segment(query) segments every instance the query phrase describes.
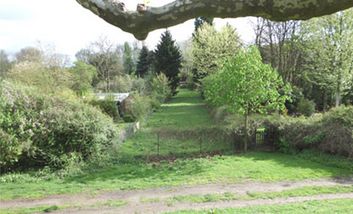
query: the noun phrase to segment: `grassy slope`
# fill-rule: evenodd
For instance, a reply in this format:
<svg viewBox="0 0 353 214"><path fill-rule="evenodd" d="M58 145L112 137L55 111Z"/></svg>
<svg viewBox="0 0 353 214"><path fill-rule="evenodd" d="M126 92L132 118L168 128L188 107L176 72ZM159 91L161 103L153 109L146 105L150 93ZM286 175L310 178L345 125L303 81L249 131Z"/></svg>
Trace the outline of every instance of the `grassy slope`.
<svg viewBox="0 0 353 214"><path fill-rule="evenodd" d="M142 161L137 157L156 154L156 138L154 130L161 127L178 130L213 126L202 100L193 92L182 90L171 102L164 105L160 111L153 114L143 130L124 144L120 149L116 162L113 166L90 170L77 176L72 176L62 179L52 177L48 180L24 174L20 175L7 175L0 177L0 200L6 200L16 198L27 198L42 197L53 194L86 192L93 192L99 190L108 190L129 189L148 188L189 184L200 184L214 182L237 182L246 180L269 181L312 179L326 177L345 176L353 174L352 168L338 167L341 165L352 165L351 161L339 159L337 164L332 164L324 158L329 156L317 157L315 161L307 160L306 156L293 156L276 153L253 152L243 155L193 159L180 159L174 162L165 161L158 164L149 164ZM190 154L199 151L199 144L196 140L183 141L175 139L171 140L161 139L161 152L165 154L176 153ZM205 142L205 148L210 151L215 149L228 148L228 144L220 142Z"/></svg>

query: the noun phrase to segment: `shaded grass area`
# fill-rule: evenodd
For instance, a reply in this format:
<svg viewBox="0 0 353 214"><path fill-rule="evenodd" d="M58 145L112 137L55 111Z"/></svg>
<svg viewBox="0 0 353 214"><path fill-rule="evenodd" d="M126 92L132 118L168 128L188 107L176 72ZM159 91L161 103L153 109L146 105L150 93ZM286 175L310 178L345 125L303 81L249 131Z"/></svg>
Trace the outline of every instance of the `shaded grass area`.
<svg viewBox="0 0 353 214"><path fill-rule="evenodd" d="M201 203L222 201L241 200L269 199L280 198L284 198L304 196L310 196L324 194L347 193L353 193L353 185L351 186L311 186L282 191L276 192L249 192L245 195L239 195L232 193L228 192L221 194L191 195L183 195L171 197L166 199L165 202L168 204L173 204L177 202L182 202ZM151 198L149 199L144 199L144 202L153 202L158 200Z"/></svg>
<svg viewBox="0 0 353 214"><path fill-rule="evenodd" d="M353 207L353 199L337 199L339 200L307 201L308 202L295 203L280 205L268 205L254 206L242 208L221 209L217 209L198 211L185 211L173 212L169 214L202 214L206 213L219 214L232 214L236 213L247 214L259 213L264 214L280 213L295 214L299 213L303 214L322 213L320 214L343 213L352 213Z"/></svg>
<svg viewBox="0 0 353 214"><path fill-rule="evenodd" d="M181 90L179 94L169 102L163 105L161 110L153 114L144 127L137 135L128 140L121 146L109 166L90 168L81 173L61 179L54 176L34 176L30 173L24 174L9 174L0 177L0 200L8 200L18 198L37 198L55 194L60 194L84 192L93 193L103 190L139 189L171 186L201 184L222 182L227 183L239 182L248 180L270 182L275 181L313 179L328 177L353 176L353 162L343 158L326 155L301 154L296 156L276 153L252 152L241 155L212 156L201 158L195 158L200 150L200 144L197 139L183 140L165 137L160 139L160 156L174 156L180 158L151 163L144 161L150 156L157 156L157 143L156 130L169 129L177 131L208 128L213 126L205 106L196 92ZM202 152L227 151L232 151L231 146L228 142L206 140L202 142Z"/></svg>

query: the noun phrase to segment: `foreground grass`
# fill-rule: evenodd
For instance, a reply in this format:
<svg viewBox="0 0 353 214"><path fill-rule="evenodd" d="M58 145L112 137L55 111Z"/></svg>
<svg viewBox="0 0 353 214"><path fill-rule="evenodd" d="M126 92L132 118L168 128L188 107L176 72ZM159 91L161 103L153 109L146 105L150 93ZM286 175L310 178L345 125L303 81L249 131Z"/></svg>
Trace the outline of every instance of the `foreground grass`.
<svg viewBox="0 0 353 214"><path fill-rule="evenodd" d="M353 199L340 199L336 200L312 201L303 202L299 203L295 203L280 205L268 205L254 206L242 208L220 209L207 210L199 211L185 211L173 212L173 214L202 214L206 213L213 214L231 214L235 213L248 214L258 213L265 214L279 213L294 214L300 213L301 214L306 214L319 213L323 214L340 213L352 213L353 207Z"/></svg>
<svg viewBox="0 0 353 214"><path fill-rule="evenodd" d="M152 188L166 186L191 185L195 184L218 183L231 183L245 181L255 181L272 182L286 180L292 180L315 179L328 177L351 176L353 173L352 169L336 166L327 166L324 161L321 163L308 160L303 156L295 156L276 153L251 152L245 155L192 159L178 160L174 162L162 162L159 164L150 164L139 162L128 164L119 164L115 166L99 169L78 175L62 179L41 180L40 178L31 180L29 176L22 175L15 177L8 175L0 178L0 184L1 200L7 200L17 198L35 198L55 194L86 192L96 192L100 190L112 190ZM342 164L347 160L341 159Z"/></svg>
<svg viewBox="0 0 353 214"><path fill-rule="evenodd" d="M155 130L162 128L172 129L177 131L203 128L212 126L207 110L199 96L194 92L181 90L178 96L163 106L159 112L154 113L148 121L144 129L121 146L116 160L110 166L90 168L76 176L72 175L62 179L52 176L45 175L41 176L30 174L9 174L0 177L0 200L7 200L19 198L38 198L56 194L65 194L85 192L91 194L103 190L142 189L169 186L187 185L213 183L230 183L246 181L257 181L270 182L288 180L316 179L321 178L349 176L353 176L353 162L342 158L325 155L302 154L294 156L276 153L253 152L243 155L236 155L208 157L204 158L171 160L154 163L145 162L145 157L156 155L156 139ZM185 158L200 150L199 140L162 139L160 147L160 155L183 154ZM202 145L203 151L231 150L229 143L210 141L205 141Z"/></svg>
<svg viewBox="0 0 353 214"><path fill-rule="evenodd" d="M61 210L70 209L92 208L96 208L107 207L115 208L124 206L128 203L126 201L118 200L110 200L103 202L99 202L95 204L83 207L78 205L64 205L58 206L54 205L54 206L49 205L45 206L39 206L28 208L22 208L2 209L0 207L0 214L21 214L42 213L48 213Z"/></svg>
<svg viewBox="0 0 353 214"><path fill-rule="evenodd" d="M349 193L353 193L353 185L351 186L311 186L299 188L277 192L248 192L247 195L238 195L229 192L221 194L192 195L185 195L175 196L171 198L168 198L165 200L167 204L173 204L178 202L182 202L201 203L222 201L241 200L269 199L280 198L284 198L306 196L310 196L324 194ZM161 201L156 199L150 198L152 199L144 199L143 202L150 202Z"/></svg>

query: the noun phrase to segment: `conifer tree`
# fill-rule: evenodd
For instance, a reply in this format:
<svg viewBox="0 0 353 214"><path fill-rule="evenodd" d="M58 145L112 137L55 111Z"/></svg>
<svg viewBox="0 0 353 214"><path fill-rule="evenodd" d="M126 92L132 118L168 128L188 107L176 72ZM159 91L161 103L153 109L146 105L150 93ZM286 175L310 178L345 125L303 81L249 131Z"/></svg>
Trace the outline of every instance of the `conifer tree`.
<svg viewBox="0 0 353 214"><path fill-rule="evenodd" d="M157 73L164 73L167 77L170 83L170 86L173 94L175 94L179 83L179 79L178 75L180 71L182 57L179 48L175 43L170 32L167 30L162 34L160 43L157 45L157 49L155 51L154 57L155 65L155 69Z"/></svg>
<svg viewBox="0 0 353 214"><path fill-rule="evenodd" d="M140 52L140 53L136 68L136 75L143 78L148 72L149 71L151 62L150 61L149 51L147 47L145 46L143 46Z"/></svg>

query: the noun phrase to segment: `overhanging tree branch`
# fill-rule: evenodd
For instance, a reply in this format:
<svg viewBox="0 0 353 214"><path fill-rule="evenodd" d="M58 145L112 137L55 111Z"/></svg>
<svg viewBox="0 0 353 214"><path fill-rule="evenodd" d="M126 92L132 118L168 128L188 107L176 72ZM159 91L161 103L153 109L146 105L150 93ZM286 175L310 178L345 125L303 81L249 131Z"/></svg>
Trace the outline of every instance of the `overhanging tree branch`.
<svg viewBox="0 0 353 214"><path fill-rule="evenodd" d="M353 0L175 0L175 1L160 7L146 7L145 5L139 4L136 11L126 11L123 3L117 0L75 0L80 4L100 17L109 23L120 28L125 31L133 34L137 39L142 40L146 38L149 32L160 28L164 28L175 25L196 17L203 16L225 18L233 18L249 16L254 16L266 18L275 21L298 20L305 20L314 17L331 14L335 12L353 7Z"/></svg>

